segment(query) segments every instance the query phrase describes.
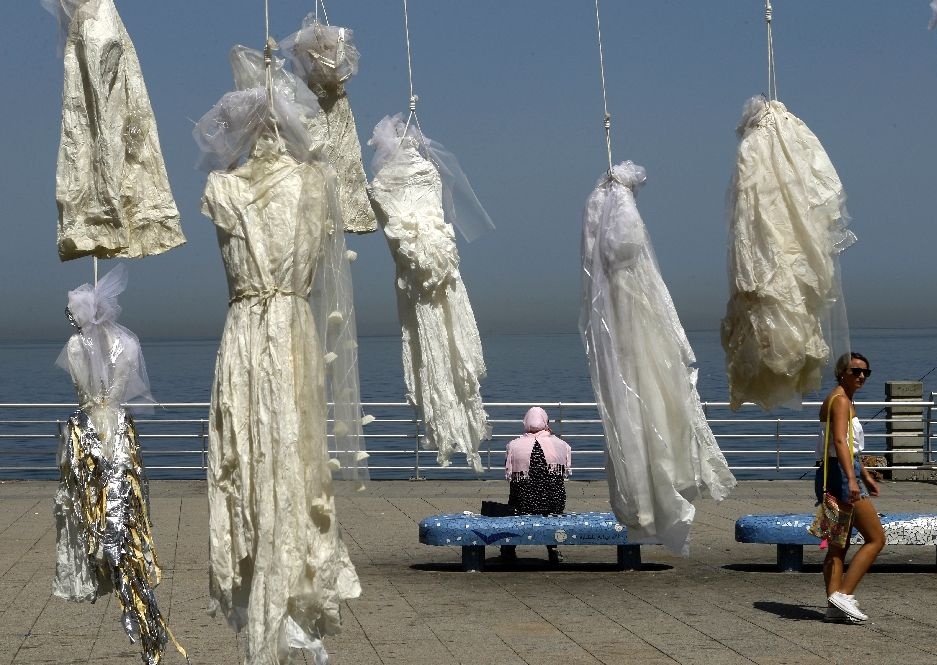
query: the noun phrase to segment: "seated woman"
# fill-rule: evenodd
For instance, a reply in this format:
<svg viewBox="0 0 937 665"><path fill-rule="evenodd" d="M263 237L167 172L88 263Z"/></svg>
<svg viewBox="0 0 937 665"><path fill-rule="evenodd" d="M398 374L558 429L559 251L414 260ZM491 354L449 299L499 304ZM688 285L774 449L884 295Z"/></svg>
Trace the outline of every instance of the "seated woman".
<svg viewBox="0 0 937 665"><path fill-rule="evenodd" d="M566 442L551 433L547 413L541 407L533 407L526 414L524 420L525 434L507 443L505 475L510 482L509 504L520 514L561 514L565 511L566 495L564 482L571 472L571 448ZM501 548L502 557L507 559L516 557L514 546L505 546ZM551 562L556 563L561 559L555 546L547 546Z"/></svg>

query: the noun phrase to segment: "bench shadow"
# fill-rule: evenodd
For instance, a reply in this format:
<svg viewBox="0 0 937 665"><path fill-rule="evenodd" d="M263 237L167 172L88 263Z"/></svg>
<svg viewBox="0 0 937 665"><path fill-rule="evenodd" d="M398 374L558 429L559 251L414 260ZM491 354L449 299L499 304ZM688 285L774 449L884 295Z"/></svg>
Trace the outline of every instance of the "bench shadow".
<svg viewBox="0 0 937 665"><path fill-rule="evenodd" d="M781 618L796 621L822 621L826 613L816 606L809 606L794 604L769 601L757 601L753 603L753 607L758 610L776 615Z"/></svg>
<svg viewBox="0 0 937 665"><path fill-rule="evenodd" d="M619 570L616 564L604 562L563 562L557 565L550 564L549 560L519 557L514 562L506 563L496 558L486 559L484 573L551 572L656 572L674 569L672 565L653 563L642 563L641 568L637 570ZM434 562L413 564L408 567L413 570L429 572L454 572L463 573L461 562Z"/></svg>

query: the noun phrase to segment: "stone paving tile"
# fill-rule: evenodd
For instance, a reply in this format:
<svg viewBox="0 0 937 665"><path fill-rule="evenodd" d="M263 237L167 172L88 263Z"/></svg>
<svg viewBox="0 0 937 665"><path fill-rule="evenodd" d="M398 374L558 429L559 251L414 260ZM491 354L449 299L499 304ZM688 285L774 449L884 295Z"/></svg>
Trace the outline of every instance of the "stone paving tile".
<svg viewBox="0 0 937 665"><path fill-rule="evenodd" d="M566 561L558 569L548 566L543 548L520 548L521 562L511 569L499 564L497 548L488 548L488 573L462 574L459 549L426 547L417 543L417 522L431 513L477 510L483 498L504 499L506 484L498 481L402 482L374 482L363 495L338 482L338 515L363 586L363 596L343 607L344 633L325 639L334 665L410 664L637 663L641 665L755 663L767 665L827 663L937 663L937 616L930 612L937 586L934 548L888 548L860 588L859 599L873 617L867 626L833 626L819 621L825 608L819 564L824 554L807 548L805 574L774 573L775 547L734 543L734 519L750 512L804 512L812 510L811 483L786 481L744 482L724 503L699 502L690 555L686 560L654 545L641 548L645 567L639 571L614 571L615 549L606 547L564 547ZM139 662L138 646L129 644L119 626L119 611L109 598L81 606L49 597L55 543L50 504L55 482L0 482L0 665L48 662L116 663ZM178 638L190 651L191 663L239 663L243 644L220 619L207 616L207 506L204 481L156 482L151 484L152 507L160 558L166 573L157 597ZM937 504L937 486L918 483L886 483L877 506L881 511L930 510ZM605 483L571 482L568 489L570 510L608 510ZM173 651L166 652L166 665L185 662Z"/></svg>

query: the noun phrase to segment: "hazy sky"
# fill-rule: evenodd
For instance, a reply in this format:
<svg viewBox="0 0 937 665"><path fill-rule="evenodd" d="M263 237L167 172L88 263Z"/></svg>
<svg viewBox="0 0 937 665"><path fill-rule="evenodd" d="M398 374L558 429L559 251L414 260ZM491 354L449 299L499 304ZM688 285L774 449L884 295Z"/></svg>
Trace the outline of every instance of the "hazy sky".
<svg viewBox="0 0 937 665"><path fill-rule="evenodd" d="M456 153L498 230L468 245L460 240L462 270L482 332L575 331L579 300L579 240L582 203L606 168L593 0L409 0L418 109L425 133ZM925 30L930 16L927 0L773 0L779 98L819 136L844 182L858 243L844 255L842 265L851 326L885 327L937 326L935 274L937 162L937 34ZM601 2L615 162L630 159L646 167L649 179L637 198L665 278L687 329L715 329L724 312L727 291L725 193L738 143L734 131L745 99L766 90L766 41L762 0L605 0ZM233 86L227 55L237 42L260 48L263 41L263 0L116 1L138 53L157 120L167 168L189 243L164 255L131 262L122 322L143 337L220 335L228 295L212 223L198 212L205 175L194 169L198 151L191 137L192 124ZM56 51L57 25L35 0L6 2L0 34L2 106L0 179L2 248L0 299L3 338L63 339L69 332L62 313L67 291L92 277L90 258L61 264L57 257L54 182L61 104L62 61ZM401 0L328 1L331 23L353 28L361 55L360 72L347 86L363 145L381 116L407 110L408 87ZM353 266L360 334L394 333L397 329L392 263L383 237L378 233L348 240L361 257ZM270 0L272 33L279 38L295 31L314 6L312 0ZM363 146L368 171L372 151Z"/></svg>

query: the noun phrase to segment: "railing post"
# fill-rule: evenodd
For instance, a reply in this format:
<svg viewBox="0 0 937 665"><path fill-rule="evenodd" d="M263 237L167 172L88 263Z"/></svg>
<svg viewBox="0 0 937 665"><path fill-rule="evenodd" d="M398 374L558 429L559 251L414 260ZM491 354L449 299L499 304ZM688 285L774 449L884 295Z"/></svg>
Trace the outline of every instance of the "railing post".
<svg viewBox="0 0 937 665"><path fill-rule="evenodd" d="M776 444L776 472L780 472L781 466L781 439L780 435L781 423L781 419L777 417L776 422L775 438Z"/></svg>
<svg viewBox="0 0 937 665"><path fill-rule="evenodd" d="M199 438L200 438L202 453L202 458L201 465L202 471L207 477L207 440L206 421L202 420L200 424L201 432Z"/></svg>
<svg viewBox="0 0 937 665"><path fill-rule="evenodd" d="M891 453L891 466L901 465L918 467L925 463L925 430L923 409L919 407L906 407L899 405L903 401L915 401L919 402L923 400L923 383L919 381L885 381L886 401L895 404L886 408L886 436L887 448ZM922 480L921 470L904 470L892 470L890 476L892 480Z"/></svg>
<svg viewBox="0 0 937 665"><path fill-rule="evenodd" d="M409 479L412 481L424 480L420 475L420 462L419 462L421 443L421 436L419 423L419 419L414 411L414 416L413 420L415 436L414 475Z"/></svg>
<svg viewBox="0 0 937 665"><path fill-rule="evenodd" d="M933 465L931 443L931 422L933 414L933 408L935 397L935 393L931 391L929 402L930 402L925 411L924 430L925 436L924 442L925 458L925 465Z"/></svg>
<svg viewBox="0 0 937 665"><path fill-rule="evenodd" d="M556 418L556 425L557 423L556 432L556 437L562 438L563 409L563 403L559 401L558 405L558 418Z"/></svg>

